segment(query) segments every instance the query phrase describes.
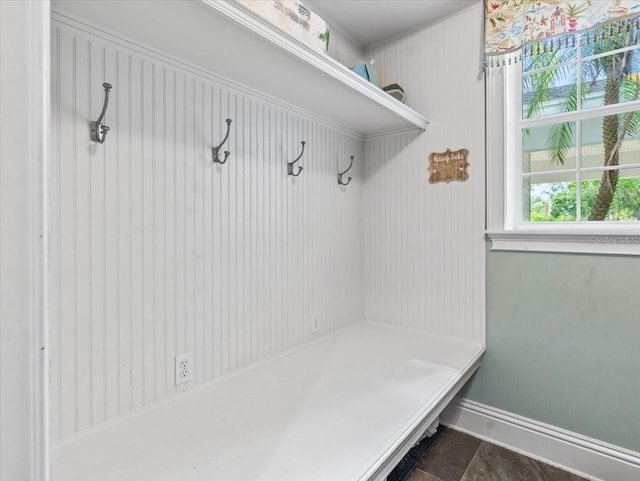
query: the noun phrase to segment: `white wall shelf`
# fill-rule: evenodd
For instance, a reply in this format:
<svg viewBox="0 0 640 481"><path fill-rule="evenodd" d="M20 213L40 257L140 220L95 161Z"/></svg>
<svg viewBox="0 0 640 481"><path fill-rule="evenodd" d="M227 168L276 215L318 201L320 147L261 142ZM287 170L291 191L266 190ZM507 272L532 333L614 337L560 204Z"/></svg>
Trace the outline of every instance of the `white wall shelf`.
<svg viewBox="0 0 640 481"><path fill-rule="evenodd" d="M75 438L56 447L51 455L56 479L71 481L166 481L183 480L200 481L218 479L227 481L270 480L292 481L307 480L382 481L478 367L484 348L480 345L382 325L361 323L344 329L298 349L203 388Z"/></svg>
<svg viewBox="0 0 640 481"><path fill-rule="evenodd" d="M133 2L54 0L52 4L54 12L84 19L119 37L147 46L245 87L311 113L363 137L411 129L426 129L428 122L426 118L363 79L346 67L327 55L312 50L242 7L230 1L208 0L169 1L154 3L144 0Z"/></svg>

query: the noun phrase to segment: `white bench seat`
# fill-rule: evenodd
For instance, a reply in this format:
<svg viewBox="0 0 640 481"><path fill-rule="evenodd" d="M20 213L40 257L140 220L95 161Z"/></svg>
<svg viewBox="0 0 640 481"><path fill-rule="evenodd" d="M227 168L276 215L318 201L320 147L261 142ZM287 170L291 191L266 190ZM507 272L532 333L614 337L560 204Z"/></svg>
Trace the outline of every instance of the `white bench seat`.
<svg viewBox="0 0 640 481"><path fill-rule="evenodd" d="M481 345L370 323L359 323L278 357L171 400L141 411L120 421L72 439L54 448L52 454L55 481L315 481L382 480L441 411L478 366L484 349Z"/></svg>

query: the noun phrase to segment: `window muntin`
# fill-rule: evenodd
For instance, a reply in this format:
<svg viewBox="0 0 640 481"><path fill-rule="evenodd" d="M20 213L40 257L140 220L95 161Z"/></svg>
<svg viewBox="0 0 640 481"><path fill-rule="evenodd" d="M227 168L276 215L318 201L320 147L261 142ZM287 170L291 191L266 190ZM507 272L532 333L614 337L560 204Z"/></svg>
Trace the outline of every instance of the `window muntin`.
<svg viewBox="0 0 640 481"><path fill-rule="evenodd" d="M521 65L521 77L520 119L516 124L516 137L521 140L515 148L521 159L517 172L520 194L513 193L516 204L522 205L515 223L534 224L546 223L621 222L640 222L640 56L637 33L634 29L594 43L587 33L566 37L561 48L529 57Z"/></svg>

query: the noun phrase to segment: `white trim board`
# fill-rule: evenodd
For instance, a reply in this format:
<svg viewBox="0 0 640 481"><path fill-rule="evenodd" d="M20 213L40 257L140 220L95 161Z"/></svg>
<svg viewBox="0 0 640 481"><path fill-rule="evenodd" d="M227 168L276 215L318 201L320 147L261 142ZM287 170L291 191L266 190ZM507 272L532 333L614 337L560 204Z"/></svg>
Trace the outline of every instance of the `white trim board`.
<svg viewBox="0 0 640 481"><path fill-rule="evenodd" d="M476 402L464 399L456 399L443 412L440 418L441 423L484 440L507 448L594 481L635 481L640 479L640 453L628 450L591 438Z"/></svg>
<svg viewBox="0 0 640 481"><path fill-rule="evenodd" d="M498 250L544 252L560 252L594 254L640 255L640 238L637 228L626 231L620 229L604 230L558 230L543 229L534 231L526 230L512 230L489 232L487 234L491 241L491 250Z"/></svg>
<svg viewBox="0 0 640 481"><path fill-rule="evenodd" d="M48 237L45 181L49 162L49 107L50 103L49 76L49 4L45 1L35 2L0 2L0 86L0 228L0 480L49 481L48 392L48 326L46 270Z"/></svg>

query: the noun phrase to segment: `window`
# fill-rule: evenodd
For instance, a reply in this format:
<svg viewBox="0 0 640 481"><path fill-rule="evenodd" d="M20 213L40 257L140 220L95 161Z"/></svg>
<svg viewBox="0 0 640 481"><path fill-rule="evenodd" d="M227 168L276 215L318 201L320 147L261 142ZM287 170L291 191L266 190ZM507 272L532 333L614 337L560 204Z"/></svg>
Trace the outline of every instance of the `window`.
<svg viewBox="0 0 640 481"><path fill-rule="evenodd" d="M632 29L615 32L603 39L590 31L555 39L556 48L546 51L544 44L527 46L523 61L507 67L499 74L489 73L487 79L488 161L491 165L493 152L504 158L504 166L498 176L503 185L501 194L488 192L488 205L504 209L501 213L489 217L489 232L495 244L515 246L524 240L527 249L596 252L640 253L640 48L637 29ZM502 188L490 179L489 190ZM498 94L503 95L502 102L495 102ZM503 142L502 150L495 142Z"/></svg>

